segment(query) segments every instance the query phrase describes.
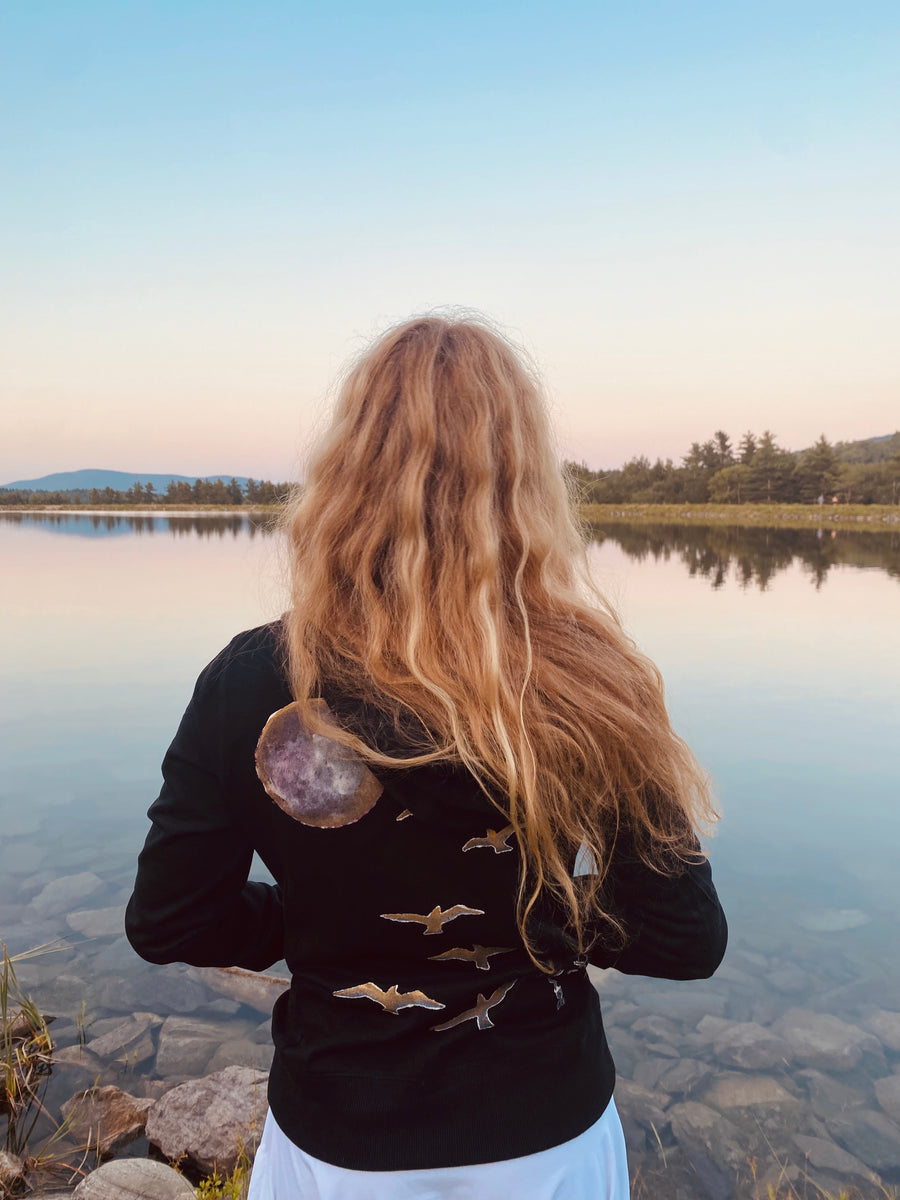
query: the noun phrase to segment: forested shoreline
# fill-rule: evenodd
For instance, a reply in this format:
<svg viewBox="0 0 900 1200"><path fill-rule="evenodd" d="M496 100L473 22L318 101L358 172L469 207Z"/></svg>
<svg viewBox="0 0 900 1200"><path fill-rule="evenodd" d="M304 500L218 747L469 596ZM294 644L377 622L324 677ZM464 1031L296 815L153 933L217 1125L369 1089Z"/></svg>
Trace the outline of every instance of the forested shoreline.
<svg viewBox="0 0 900 1200"><path fill-rule="evenodd" d="M735 447L728 434L720 430L704 443L694 442L678 464L671 459L635 457L617 469L597 470L580 461L564 463L579 504L698 505L790 504L900 505L900 431L888 437L831 445L823 434L811 448L795 452L780 447L771 431L744 434ZM172 480L164 491L156 491L152 482L136 482L126 490L87 488L54 491L0 488L0 507L82 506L87 507L271 507L284 502L294 484L249 478L244 486L235 477L223 479Z"/></svg>
<svg viewBox="0 0 900 1200"><path fill-rule="evenodd" d="M735 448L726 432L718 431L705 443L694 442L678 466L670 459L651 462L646 456L635 457L618 469L598 472L581 463L567 463L581 503L590 504L787 504L897 505L900 501L900 432L886 438L831 445L823 434L813 446L797 453L779 447L772 432L744 434Z"/></svg>

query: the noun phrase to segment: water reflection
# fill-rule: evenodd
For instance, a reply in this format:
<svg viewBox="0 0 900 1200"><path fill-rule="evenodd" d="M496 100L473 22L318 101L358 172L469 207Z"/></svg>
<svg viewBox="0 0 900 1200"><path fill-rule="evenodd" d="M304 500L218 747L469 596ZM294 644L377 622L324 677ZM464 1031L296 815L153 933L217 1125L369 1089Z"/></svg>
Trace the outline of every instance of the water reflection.
<svg viewBox="0 0 900 1200"><path fill-rule="evenodd" d="M235 539L247 533L251 538L258 534L269 535L275 532L278 518L269 513L251 511L246 513L229 513L201 514L181 513L162 515L151 513L36 513L14 512L0 513L0 522L10 525L81 537L168 534L175 537L193 535L203 538L224 537L229 534Z"/></svg>
<svg viewBox="0 0 900 1200"><path fill-rule="evenodd" d="M774 577L788 569L796 560L817 590L824 584L830 571L837 566L879 569L900 580L900 532L861 530L767 528L720 525L664 524L640 524L610 521L591 527L591 539L600 544L608 540L618 545L631 558L640 562L649 559L660 561L681 560L691 576L706 578L714 589L721 589L732 575L742 587L755 587L765 591Z"/></svg>

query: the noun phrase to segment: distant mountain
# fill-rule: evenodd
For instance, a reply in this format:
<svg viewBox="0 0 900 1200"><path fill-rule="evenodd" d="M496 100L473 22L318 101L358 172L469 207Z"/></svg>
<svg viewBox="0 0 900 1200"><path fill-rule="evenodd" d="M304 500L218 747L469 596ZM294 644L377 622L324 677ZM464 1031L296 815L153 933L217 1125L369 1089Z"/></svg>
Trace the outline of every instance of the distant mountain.
<svg viewBox="0 0 900 1200"><path fill-rule="evenodd" d="M117 491L126 491L138 482L145 487L151 481L157 493L163 493L170 481L194 483L197 478L213 481L221 478L227 483L234 477L243 488L247 487L247 477L235 477L229 473L215 474L204 476L187 476L176 474L140 474L110 470L94 469L85 469L76 471L55 473L31 480L20 480L0 485L3 488L27 491L64 491L95 488L100 490L109 487Z"/></svg>

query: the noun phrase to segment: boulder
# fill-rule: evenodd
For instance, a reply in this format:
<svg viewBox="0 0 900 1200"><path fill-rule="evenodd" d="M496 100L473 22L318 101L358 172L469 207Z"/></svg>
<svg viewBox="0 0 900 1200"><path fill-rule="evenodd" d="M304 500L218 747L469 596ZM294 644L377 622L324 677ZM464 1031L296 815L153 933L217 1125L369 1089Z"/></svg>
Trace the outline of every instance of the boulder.
<svg viewBox="0 0 900 1200"><path fill-rule="evenodd" d="M742 1022L729 1022L728 1027L721 1027L713 1037L713 1052L717 1060L724 1065L747 1070L762 1070L782 1065L791 1058L791 1047L787 1041L754 1021Z"/></svg>
<svg viewBox="0 0 900 1200"><path fill-rule="evenodd" d="M746 1152L739 1129L719 1112L695 1101L684 1101L671 1107L668 1111L672 1132L697 1174L704 1189L711 1200L730 1200L734 1194L736 1173L745 1165Z"/></svg>
<svg viewBox="0 0 900 1200"><path fill-rule="evenodd" d="M682 1058L673 1065L669 1064L659 1077L657 1081L658 1088L668 1093L689 1096L702 1084L708 1079L712 1072L711 1066L696 1059L688 1058Z"/></svg>
<svg viewBox="0 0 900 1200"><path fill-rule="evenodd" d="M217 1170L223 1174L231 1173L243 1150L252 1156L260 1138L267 1110L266 1089L267 1075L248 1067L232 1066L198 1080L192 1080L175 1087L156 1102L149 1113L146 1130L147 1138L171 1160L185 1159L204 1174Z"/></svg>
<svg viewBox="0 0 900 1200"><path fill-rule="evenodd" d="M274 1047L270 1040L268 1045L258 1043L245 1038L229 1040L218 1046L207 1066L207 1071L211 1073L231 1065L251 1067L268 1073L271 1067L274 1051Z"/></svg>
<svg viewBox="0 0 900 1200"><path fill-rule="evenodd" d="M773 1078L765 1075L745 1075L734 1073L723 1073L715 1078L704 1091L701 1098L704 1104L720 1109L740 1109L760 1106L769 1109L780 1107L800 1108L802 1104Z"/></svg>
<svg viewBox="0 0 900 1200"><path fill-rule="evenodd" d="M616 1107L622 1116L631 1120L648 1132L656 1131L657 1137L669 1122L664 1110L669 1102L669 1097L664 1093L647 1088L626 1079L619 1078L616 1082L614 1095Z"/></svg>
<svg viewBox="0 0 900 1200"><path fill-rule="evenodd" d="M896 1176L900 1162L900 1127L882 1113L866 1109L858 1109L827 1117L826 1122L829 1133L844 1149L858 1157L871 1168L880 1173Z"/></svg>
<svg viewBox="0 0 900 1200"><path fill-rule="evenodd" d="M873 1013L860 1022L863 1028L877 1037L884 1047L896 1053L900 1051L900 1012L880 1010Z"/></svg>
<svg viewBox="0 0 900 1200"><path fill-rule="evenodd" d="M148 1159L125 1159L112 1161L99 1167L79 1183L71 1195L78 1200L196 1200L196 1191L185 1178L171 1167Z"/></svg>
<svg viewBox="0 0 900 1200"><path fill-rule="evenodd" d="M791 1046L792 1056L804 1064L826 1070L846 1070L856 1067L865 1052L882 1052L877 1037L855 1025L845 1022L834 1016L800 1008L791 1008L772 1026L773 1031Z"/></svg>
<svg viewBox="0 0 900 1200"><path fill-rule="evenodd" d="M205 968L190 968L191 976L222 996L235 1000L266 1014L271 1014L275 1002L282 993L290 987L290 978L259 973L236 967L224 968L209 967Z"/></svg>
<svg viewBox="0 0 900 1200"><path fill-rule="evenodd" d="M113 1153L132 1142L143 1133L149 1109L154 1101L135 1097L112 1085L80 1092L62 1106L62 1113L69 1123L69 1136L80 1146L94 1149L102 1156Z"/></svg>
<svg viewBox="0 0 900 1200"><path fill-rule="evenodd" d="M875 1084L875 1092L879 1104L886 1114L900 1125L900 1073L877 1080Z"/></svg>
<svg viewBox="0 0 900 1200"><path fill-rule="evenodd" d="M64 914L71 911L80 903L98 891L103 885L98 876L92 872L87 871L58 878L46 884L31 902L32 907L43 917L49 917Z"/></svg>
<svg viewBox="0 0 900 1200"><path fill-rule="evenodd" d="M113 937L121 935L124 927L125 905L119 905L100 909L88 909L69 912L65 919L70 928L88 938Z"/></svg>
<svg viewBox="0 0 900 1200"><path fill-rule="evenodd" d="M803 1154L809 1166L820 1171L829 1171L850 1179L876 1183L880 1182L877 1175L855 1156L842 1149L833 1142L827 1139L796 1134L793 1139L794 1143Z"/></svg>
<svg viewBox="0 0 900 1200"><path fill-rule="evenodd" d="M101 1058L111 1058L132 1067L152 1057L155 1051L153 1029L161 1024L161 1018L151 1013L134 1013L123 1021L118 1021L113 1029L87 1042L86 1049Z"/></svg>
<svg viewBox="0 0 900 1200"><path fill-rule="evenodd" d="M206 1021L193 1017L173 1016L166 1017L160 1029L156 1063L156 1073L164 1077L175 1076L181 1078L204 1075L208 1063L222 1043L234 1039L237 1034L244 1031L240 1023L216 1021Z"/></svg>
<svg viewBox="0 0 900 1200"><path fill-rule="evenodd" d="M796 1073L796 1078L805 1084L808 1090L810 1106L817 1117L823 1119L827 1116L866 1106L866 1098L862 1092L838 1079L813 1069L807 1068Z"/></svg>

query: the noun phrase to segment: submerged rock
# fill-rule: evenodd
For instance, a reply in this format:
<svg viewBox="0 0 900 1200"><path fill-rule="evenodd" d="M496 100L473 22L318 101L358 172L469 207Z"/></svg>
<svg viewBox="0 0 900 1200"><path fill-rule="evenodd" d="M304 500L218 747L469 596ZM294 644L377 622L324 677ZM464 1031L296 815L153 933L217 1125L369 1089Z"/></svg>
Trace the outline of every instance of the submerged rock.
<svg viewBox="0 0 900 1200"><path fill-rule="evenodd" d="M88 1041L86 1045L87 1050L101 1058L112 1058L133 1067L152 1057L156 1049L152 1031L162 1023L160 1018L152 1013L136 1013L122 1021L116 1023L114 1028Z"/></svg>
<svg viewBox="0 0 900 1200"><path fill-rule="evenodd" d="M713 1036L713 1052L718 1061L725 1065L742 1069L759 1070L782 1065L791 1058L791 1046L786 1040L754 1021L744 1022L730 1022L724 1027L720 1026Z"/></svg>
<svg viewBox="0 0 900 1200"><path fill-rule="evenodd" d="M856 928L869 923L872 917L857 909L823 909L817 912L812 912L800 915L794 918L795 923L802 928L815 932L840 932Z"/></svg>
<svg viewBox="0 0 900 1200"><path fill-rule="evenodd" d="M240 1022L205 1021L192 1017L168 1016L160 1028L156 1064L156 1073L162 1076L175 1076L180 1078L203 1075L206 1071L207 1065L222 1043L237 1038L246 1031L246 1023Z"/></svg>
<svg viewBox="0 0 900 1200"><path fill-rule="evenodd" d="M290 978L255 972L240 968L212 968L190 968L190 976L221 995L253 1008L262 1013L270 1014L277 999L291 984Z"/></svg>
<svg viewBox="0 0 900 1200"><path fill-rule="evenodd" d="M848 1070L857 1065L865 1052L872 1051L880 1052L881 1048L877 1038L857 1026L843 1021L836 1017L806 1009L796 1008L790 1010L771 1028L789 1044L794 1058L807 1065L828 1070Z"/></svg>
<svg viewBox="0 0 900 1200"><path fill-rule="evenodd" d="M706 1088L701 1097L704 1104L720 1109L736 1109L762 1106L768 1109L791 1107L799 1109L803 1103L792 1095L773 1078L765 1075L746 1075L727 1073L719 1076Z"/></svg>
<svg viewBox="0 0 900 1200"><path fill-rule="evenodd" d="M828 1139L803 1135L794 1135L793 1142L803 1154L808 1164L818 1170L832 1171L843 1177L877 1184L881 1181L876 1174L855 1156L844 1150Z"/></svg>
<svg viewBox="0 0 900 1200"><path fill-rule="evenodd" d="M70 928L88 938L121 936L124 926L125 905L116 905L101 909L86 909L69 912L65 919Z"/></svg>
<svg viewBox="0 0 900 1200"><path fill-rule="evenodd" d="M735 1190L735 1175L745 1164L746 1153L741 1134L737 1127L720 1113L706 1105L692 1101L686 1101L673 1106L668 1112L673 1134L694 1168L710 1200L731 1200Z"/></svg>
<svg viewBox="0 0 900 1200"><path fill-rule="evenodd" d="M875 1084L875 1092L879 1104L886 1114L896 1122L900 1123L900 1073L877 1080Z"/></svg>
<svg viewBox="0 0 900 1200"><path fill-rule="evenodd" d="M873 1013L860 1022L863 1027L877 1037L882 1044L891 1051L900 1052L900 1012L880 1010Z"/></svg>
<svg viewBox="0 0 900 1200"><path fill-rule="evenodd" d="M825 1118L830 1135L849 1152L856 1155L877 1172L895 1177L900 1176L900 1127L882 1113L866 1109L860 1109Z"/></svg>
<svg viewBox="0 0 900 1200"><path fill-rule="evenodd" d="M187 1082L166 1093L150 1110L146 1132L148 1139L170 1159L179 1160L183 1157L204 1173L233 1171L243 1148L252 1156L260 1138L267 1110L266 1074L251 1068L233 1066L201 1079Z"/></svg>
<svg viewBox="0 0 900 1200"><path fill-rule="evenodd" d="M60 877L48 883L31 901L32 906L41 916L49 917L63 914L72 910L78 904L97 892L103 885L99 877L90 871Z"/></svg>

